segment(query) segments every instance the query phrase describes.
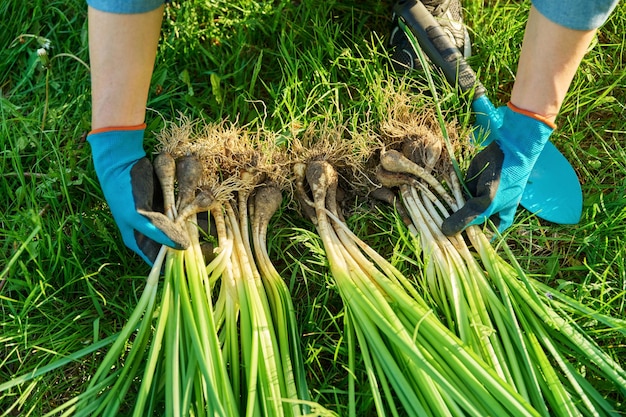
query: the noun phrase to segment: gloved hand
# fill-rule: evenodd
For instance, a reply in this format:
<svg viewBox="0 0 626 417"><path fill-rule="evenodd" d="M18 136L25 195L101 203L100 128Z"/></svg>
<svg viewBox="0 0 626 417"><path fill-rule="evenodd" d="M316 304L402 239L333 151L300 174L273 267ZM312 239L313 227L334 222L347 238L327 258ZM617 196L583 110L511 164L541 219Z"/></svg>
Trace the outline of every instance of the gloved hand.
<svg viewBox="0 0 626 417"><path fill-rule="evenodd" d="M534 165L555 127L554 125L540 116L517 108L509 102L508 106L488 116L491 131L489 144L473 158L466 174L466 184L473 197L468 200L464 206L444 220L442 230L444 234L450 236L460 232L468 226L480 224L491 218L501 232L512 225L515 213L530 174ZM494 128L500 121L500 125Z"/></svg>
<svg viewBox="0 0 626 417"><path fill-rule="evenodd" d="M126 246L141 256L148 264L152 265L162 244L177 249L185 249L190 243L182 229L161 213L153 211L153 200L155 176L152 165L146 156L143 146L144 125L125 128L101 129L90 133L87 138L91 146L95 169L103 192Z"/></svg>

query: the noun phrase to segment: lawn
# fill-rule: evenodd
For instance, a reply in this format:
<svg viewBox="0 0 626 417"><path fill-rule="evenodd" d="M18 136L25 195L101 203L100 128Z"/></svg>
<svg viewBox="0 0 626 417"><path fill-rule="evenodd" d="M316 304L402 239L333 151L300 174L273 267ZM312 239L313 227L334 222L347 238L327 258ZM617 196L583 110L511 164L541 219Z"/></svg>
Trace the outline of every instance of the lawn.
<svg viewBox="0 0 626 417"><path fill-rule="evenodd" d="M0 47L0 384L119 332L136 304L150 268L124 246L97 182L86 138L90 128L90 93L87 40L86 3L75 0L4 0L0 5L3 20ZM278 140L288 143L313 124L345 125L350 132L374 130L385 115L389 89L403 89L411 93L416 105L433 107L434 100L422 76L397 74L391 70L385 44L391 23L391 1L237 1L173 2L166 11L148 105L146 147L149 152L155 147L155 134L182 116L211 123L226 119L252 130L261 128L277 133ZM603 313L624 318L626 306L626 2L620 3L583 61L564 104L552 140L573 165L581 180L584 197L583 216L577 226L551 225L521 209L505 238L523 268L531 275ZM312 224L299 213L293 201L285 199L279 216L274 217L268 238L269 254L289 286L296 303L312 398L339 415L346 414L348 382L346 344L342 337L343 305L328 276L324 251ZM496 104L505 104L511 90L529 2L506 0L462 1L474 48L471 62ZM103 350L0 394L0 416L39 416L80 392L99 364ZM398 244L402 231L393 212L362 202L351 210L348 223L357 234L402 270L412 271L411 247ZM447 120L467 131L473 121L466 104L435 74L438 93L436 100ZM618 359L626 358L626 337L587 328L587 332ZM366 388L358 398L359 416L374 412ZM612 388L599 381L597 389L610 397ZM615 398L622 413L626 412L625 398ZM49 41L47 60L37 53ZM459 154L462 168L469 162Z"/></svg>

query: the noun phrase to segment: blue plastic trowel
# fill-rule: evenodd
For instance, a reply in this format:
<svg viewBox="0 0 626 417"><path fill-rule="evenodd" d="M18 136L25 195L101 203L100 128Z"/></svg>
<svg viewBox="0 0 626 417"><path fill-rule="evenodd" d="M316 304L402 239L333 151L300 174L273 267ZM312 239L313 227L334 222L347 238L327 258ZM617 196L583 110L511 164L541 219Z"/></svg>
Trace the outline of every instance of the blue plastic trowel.
<svg viewBox="0 0 626 417"><path fill-rule="evenodd" d="M401 0L394 5L394 13L398 20L398 24L413 44L412 39L416 40L420 48L435 66L440 68L449 83L453 86L457 86L463 92L473 92L472 109L478 121L482 118L480 126L500 127L499 113L488 98L484 87L459 50L437 21L421 2L416 0ZM557 224L575 224L579 222L582 212L582 192L579 180L572 166L562 154L551 142L547 142L532 171L525 188L520 204L526 209L541 218Z"/></svg>

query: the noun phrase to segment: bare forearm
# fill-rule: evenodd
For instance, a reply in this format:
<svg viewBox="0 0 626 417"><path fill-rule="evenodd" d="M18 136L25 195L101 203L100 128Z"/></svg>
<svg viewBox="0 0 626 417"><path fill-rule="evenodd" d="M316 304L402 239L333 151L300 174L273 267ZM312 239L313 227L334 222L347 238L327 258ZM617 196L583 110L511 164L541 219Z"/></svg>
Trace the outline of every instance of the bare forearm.
<svg viewBox="0 0 626 417"><path fill-rule="evenodd" d="M557 115L574 76L595 34L595 30L572 30L559 25L549 20L532 7L526 29L515 82L511 95L511 102L518 107L543 116L553 122Z"/></svg>
<svg viewBox="0 0 626 417"><path fill-rule="evenodd" d="M163 13L163 7L146 13L134 14L116 14L103 12L90 7L88 11L89 27L89 46L90 52L92 96L92 129L117 126L134 126L144 122L149 88L155 59Z"/></svg>

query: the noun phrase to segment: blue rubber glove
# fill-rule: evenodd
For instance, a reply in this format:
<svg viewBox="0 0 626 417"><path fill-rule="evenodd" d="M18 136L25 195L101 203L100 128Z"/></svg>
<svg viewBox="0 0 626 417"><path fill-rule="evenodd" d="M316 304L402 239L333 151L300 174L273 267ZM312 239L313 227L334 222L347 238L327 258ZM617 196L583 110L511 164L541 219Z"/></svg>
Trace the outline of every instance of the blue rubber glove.
<svg viewBox="0 0 626 417"><path fill-rule="evenodd" d="M466 184L472 196L463 207L443 221L442 232L449 236L460 232L468 226L482 224L489 218L497 225L500 232L511 226L525 187L534 165L554 129L553 125L537 116L511 105L487 116L490 132L487 146L474 157L466 174ZM494 128L500 121L500 125Z"/></svg>
<svg viewBox="0 0 626 417"><path fill-rule="evenodd" d="M162 244L177 249L186 248L190 243L182 229L164 215L153 210L153 201L155 177L152 165L146 156L143 146L144 125L127 128L101 129L88 135L87 139L91 146L95 170L103 192L126 246L141 256L148 264L152 265Z"/></svg>
<svg viewBox="0 0 626 417"><path fill-rule="evenodd" d="M475 128L472 134L472 143L481 146L487 146L495 137L495 132L501 127L503 122L504 112L508 107L504 106L496 108L488 98L484 95L476 99L472 103L472 108L475 115Z"/></svg>

